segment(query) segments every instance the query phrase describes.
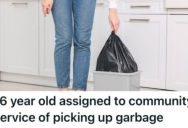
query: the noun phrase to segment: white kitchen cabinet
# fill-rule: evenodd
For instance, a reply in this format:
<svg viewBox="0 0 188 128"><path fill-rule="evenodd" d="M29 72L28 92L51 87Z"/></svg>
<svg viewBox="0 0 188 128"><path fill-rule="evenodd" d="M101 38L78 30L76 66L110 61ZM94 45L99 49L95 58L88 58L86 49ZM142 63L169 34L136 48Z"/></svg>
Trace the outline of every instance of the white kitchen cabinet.
<svg viewBox="0 0 188 128"><path fill-rule="evenodd" d="M126 46L128 47L138 65L139 70L143 71L142 72L141 77L141 86L143 87L147 87L165 89L165 82L166 60L166 19L167 19L165 15L125 15L123 13L120 17L121 26L118 32L118 33Z"/></svg>
<svg viewBox="0 0 188 128"><path fill-rule="evenodd" d="M167 46L167 83L166 88L170 90L181 90L183 91L188 90L188 58L187 60L188 54L188 35L187 37L188 29L188 15L169 15L168 18L168 27Z"/></svg>
<svg viewBox="0 0 188 128"><path fill-rule="evenodd" d="M2 21L1 19L2 26L1 41L3 49L2 56L2 58L1 58L3 62L2 66L2 70L5 72L34 75L38 75L38 3L34 0L3 0L2 3Z"/></svg>
<svg viewBox="0 0 188 128"><path fill-rule="evenodd" d="M42 10L42 6L40 6L39 7L39 74L40 76L44 76L55 77L54 57L55 39L55 30L52 14L51 12L50 15L47 15L47 17L44 17ZM39 5L41 5L41 1L43 0L40 0L39 3Z"/></svg>

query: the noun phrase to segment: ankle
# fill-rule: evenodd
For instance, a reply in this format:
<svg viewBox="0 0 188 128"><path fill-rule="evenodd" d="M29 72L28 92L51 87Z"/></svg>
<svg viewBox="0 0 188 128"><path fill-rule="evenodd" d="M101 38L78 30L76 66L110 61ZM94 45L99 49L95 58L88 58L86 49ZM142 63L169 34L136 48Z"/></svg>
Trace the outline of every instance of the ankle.
<svg viewBox="0 0 188 128"><path fill-rule="evenodd" d="M68 91L68 88L60 88L59 91Z"/></svg>

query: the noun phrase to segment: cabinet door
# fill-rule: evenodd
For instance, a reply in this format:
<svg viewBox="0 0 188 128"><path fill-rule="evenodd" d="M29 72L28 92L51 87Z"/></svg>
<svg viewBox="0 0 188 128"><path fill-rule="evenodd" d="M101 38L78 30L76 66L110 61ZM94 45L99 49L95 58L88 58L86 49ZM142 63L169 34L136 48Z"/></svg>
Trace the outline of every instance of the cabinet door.
<svg viewBox="0 0 188 128"><path fill-rule="evenodd" d="M146 87L165 89L165 85L166 57L166 16L162 15L120 15L121 26L119 31L118 32L124 43L128 48L129 49L138 65L139 70L143 71L142 72L141 77L141 86Z"/></svg>
<svg viewBox="0 0 188 128"><path fill-rule="evenodd" d="M44 17L42 10L42 6L40 6L39 7L39 41L39 73L42 77L43 76L55 77L54 57L55 39L55 29L53 20L52 13L49 13L51 14L46 16L48 17ZM43 0L40 0L39 3L39 5L41 5L41 1Z"/></svg>
<svg viewBox="0 0 188 128"><path fill-rule="evenodd" d="M174 90L188 90L188 49L188 35L187 37L188 29L188 16L186 15L169 15L168 20L168 25L167 52L167 89Z"/></svg>
<svg viewBox="0 0 188 128"><path fill-rule="evenodd" d="M91 43L91 57L90 68L89 77L89 81L93 81L93 71L97 70L96 69L96 65L98 56L104 45L106 41L110 35L111 34L111 30L110 25L108 19L108 2L105 0L98 0L96 5L95 16L93 28L92 32Z"/></svg>
<svg viewBox="0 0 188 128"><path fill-rule="evenodd" d="M7 72L24 74L37 75L38 75L38 4L37 0L4 0L2 4L3 9L2 24L2 29L3 33L2 33L3 55L3 71Z"/></svg>

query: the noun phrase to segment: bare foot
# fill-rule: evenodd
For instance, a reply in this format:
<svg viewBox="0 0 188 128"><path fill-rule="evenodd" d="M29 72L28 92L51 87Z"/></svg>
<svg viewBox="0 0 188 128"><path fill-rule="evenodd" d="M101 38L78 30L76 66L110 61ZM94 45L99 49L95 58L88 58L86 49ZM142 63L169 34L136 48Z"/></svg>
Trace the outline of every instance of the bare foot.
<svg viewBox="0 0 188 128"><path fill-rule="evenodd" d="M68 88L62 88L60 89L58 90L60 91L68 91Z"/></svg>

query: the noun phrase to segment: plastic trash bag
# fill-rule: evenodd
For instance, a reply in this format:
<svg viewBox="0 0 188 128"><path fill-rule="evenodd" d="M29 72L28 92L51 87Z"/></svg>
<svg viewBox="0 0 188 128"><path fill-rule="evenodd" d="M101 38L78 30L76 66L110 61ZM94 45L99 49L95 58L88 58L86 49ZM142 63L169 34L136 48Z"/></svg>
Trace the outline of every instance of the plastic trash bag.
<svg viewBox="0 0 188 128"><path fill-rule="evenodd" d="M136 63L133 57L127 48L123 43L119 37L113 32L112 32L110 36L106 42L102 50L99 55L97 60L97 64L96 71L104 71L113 72L130 73L137 72L138 70L137 64Z"/></svg>

